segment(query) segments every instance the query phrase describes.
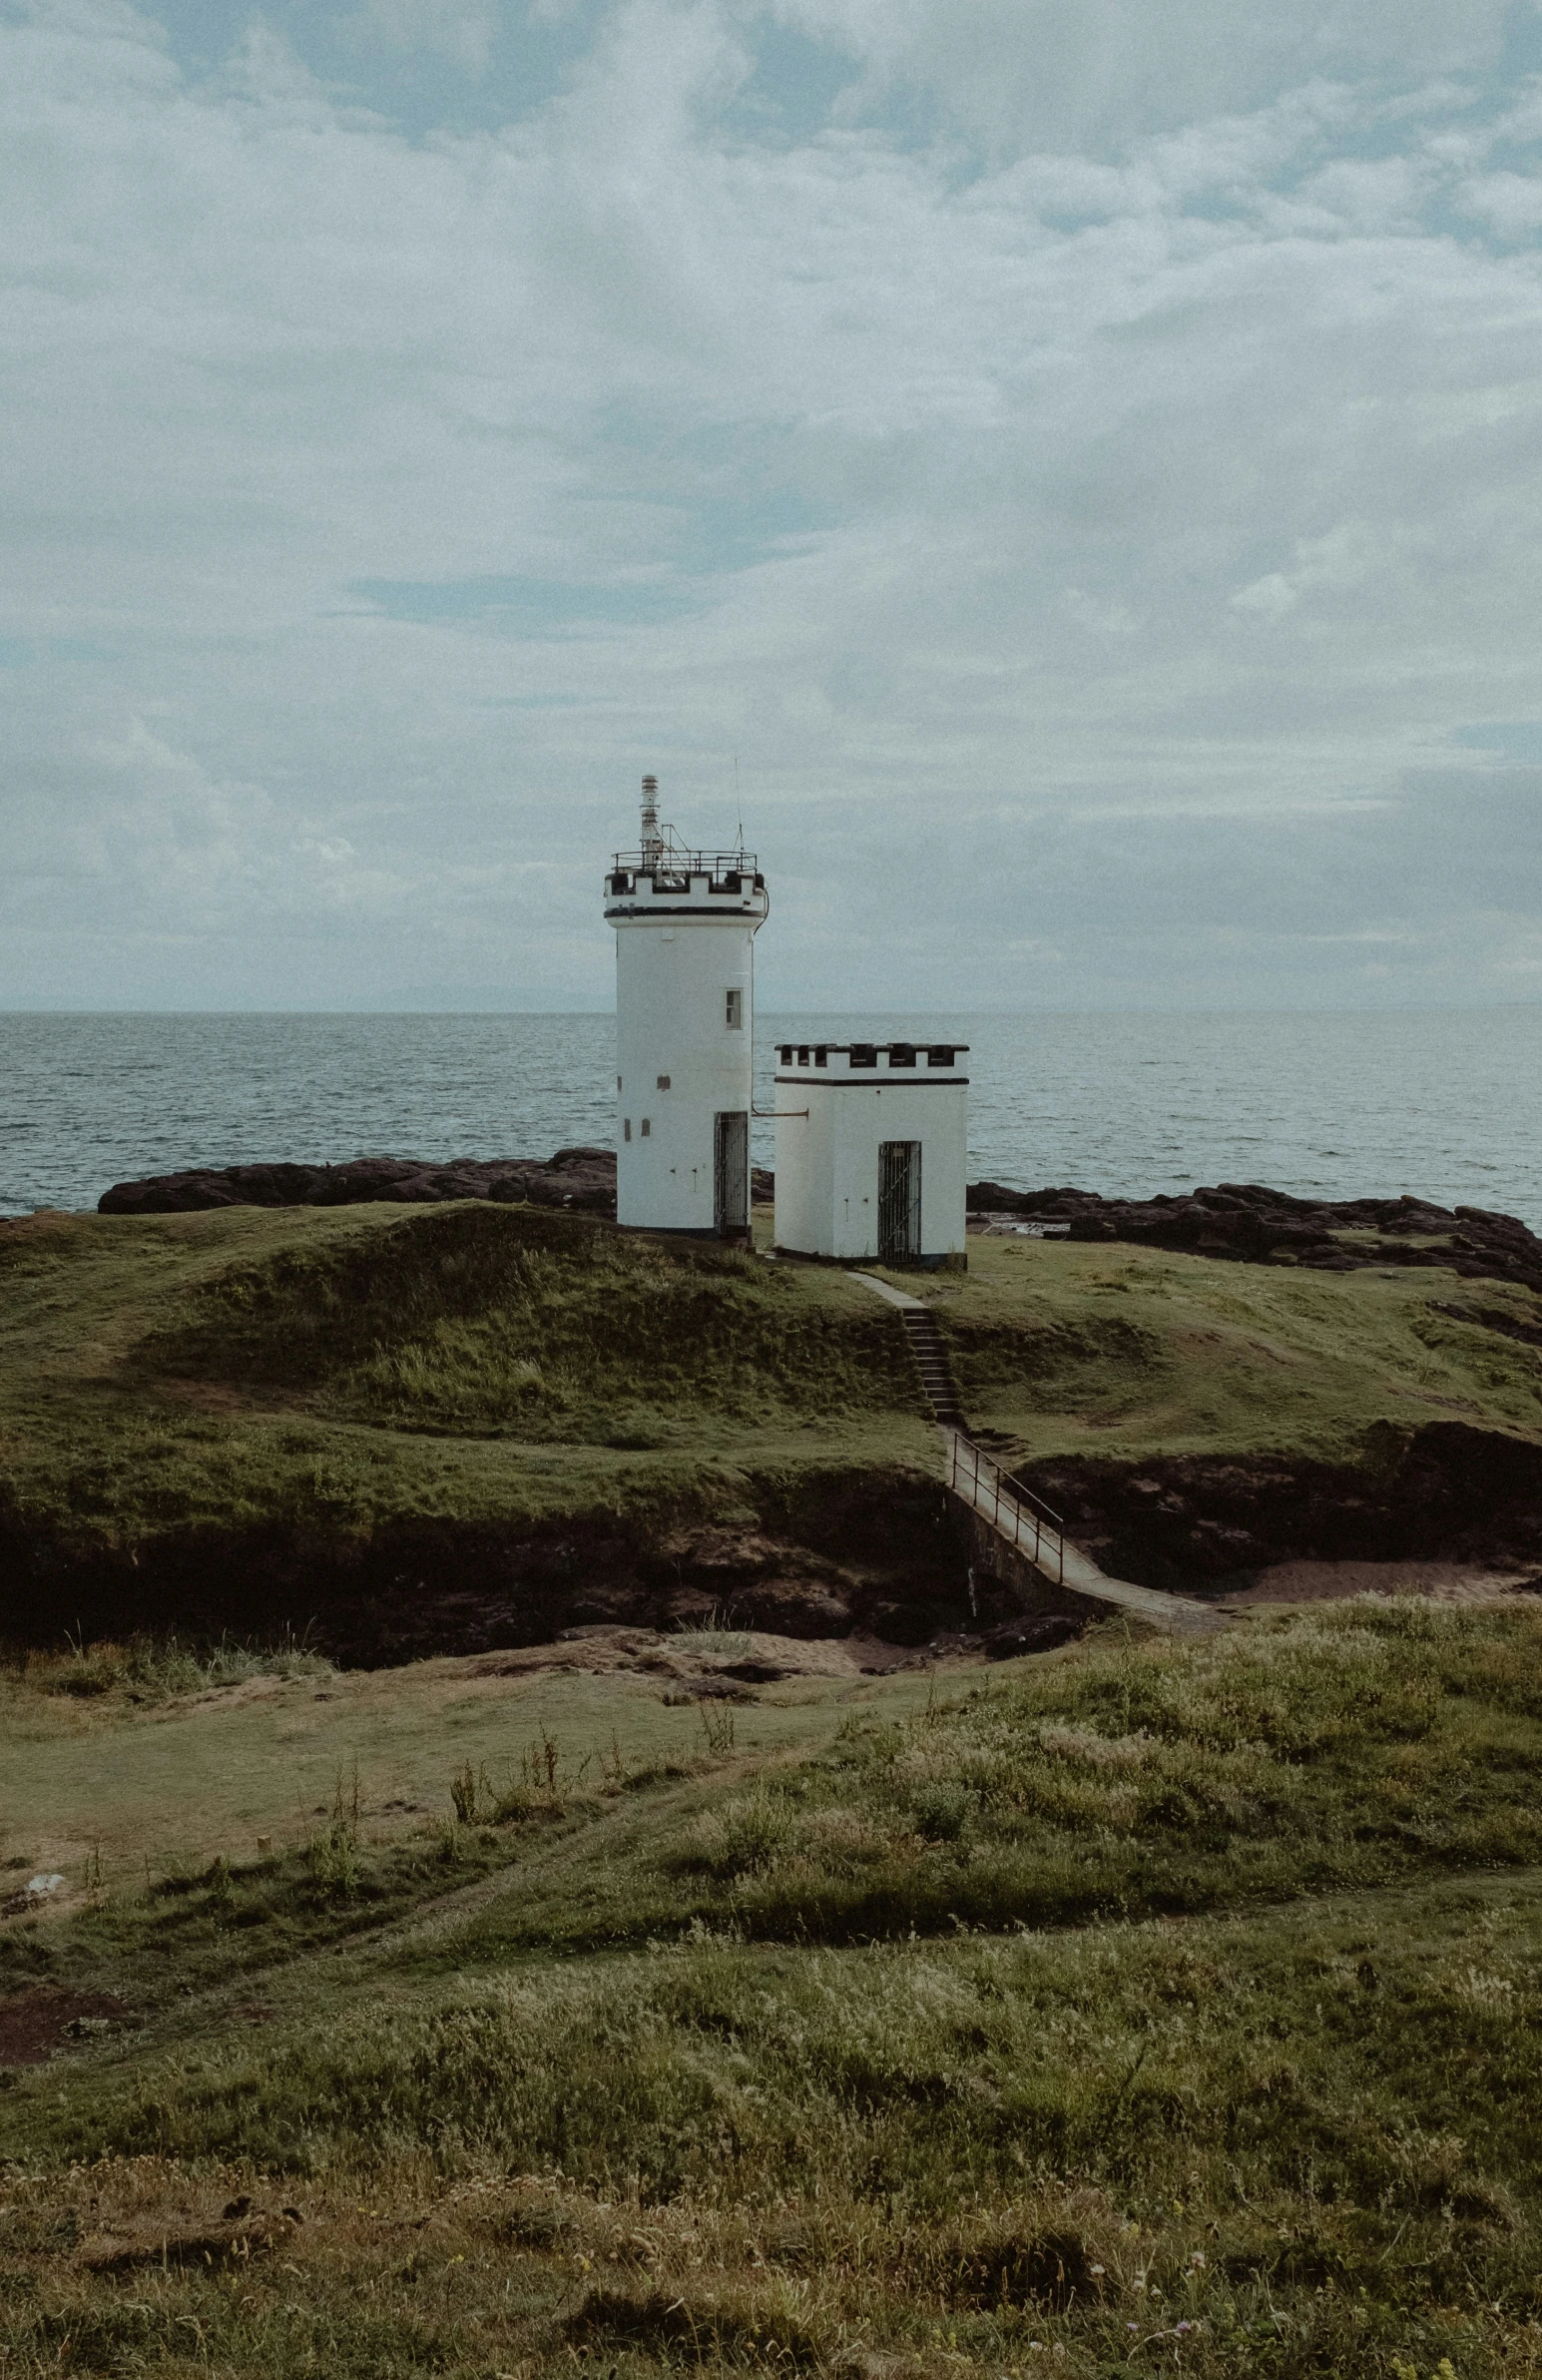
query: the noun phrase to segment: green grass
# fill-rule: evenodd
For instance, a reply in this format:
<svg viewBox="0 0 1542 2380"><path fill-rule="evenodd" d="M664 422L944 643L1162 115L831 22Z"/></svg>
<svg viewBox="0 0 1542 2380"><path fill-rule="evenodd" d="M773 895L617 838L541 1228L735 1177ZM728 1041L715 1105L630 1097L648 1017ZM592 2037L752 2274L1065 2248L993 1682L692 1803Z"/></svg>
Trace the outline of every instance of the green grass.
<svg viewBox="0 0 1542 2380"><path fill-rule="evenodd" d="M677 1526L800 1527L799 1511L859 1481L899 1495L935 1477L937 1460L892 1313L834 1268L776 1264L709 1246L664 1245L545 1210L463 1205L432 1209L243 1210L160 1218L38 1217L0 1226L0 1546L22 1570L86 1556L218 1565L225 1547L342 1564L393 1532L626 1525L643 1541ZM1535 1350L1439 1307L1532 1312L1525 1292L1433 1272L1323 1274L1101 1246L974 1240L968 1275L918 1281L951 1338L966 1411L1026 1456L1271 1453L1350 1460L1382 1431L1453 1419L1533 1439L1542 1433L1542 1371Z"/></svg>
<svg viewBox="0 0 1542 2380"><path fill-rule="evenodd" d="M533 1531L569 1520L655 1539L672 1525L756 1524L854 1477L934 1476L937 1461L893 1317L855 1283L696 1244L667 1246L547 1210L462 1204L431 1209L248 1210L160 1218L42 1217L0 1225L0 1549L23 1579L103 1561L191 1580L235 1554L247 1568L347 1563L391 1531L427 1540L465 1529Z"/></svg>
<svg viewBox="0 0 1542 2380"><path fill-rule="evenodd" d="M130 1704L159 1704L184 1695L271 1678L285 1681L333 1676L333 1665L328 1658L288 1638L275 1647L251 1646L226 1636L212 1647L141 1633L124 1642L75 1640L64 1650L0 1645L0 1673L7 1669L24 1690L83 1702L118 1695Z"/></svg>
<svg viewBox="0 0 1542 2380"><path fill-rule="evenodd" d="M229 1716L231 1759L251 1768L265 1741L274 1761L279 1828L268 1857L160 1854L150 1891L106 1891L67 1928L43 1921L0 1934L0 1973L102 1989L115 1975L156 2000L168 1975L203 1984L229 1969L260 1968L311 1943L375 1931L455 1884L490 1879L466 1911L446 1908L430 1943L402 1952L413 1971L495 1966L560 1949L575 1956L729 1927L741 1938L833 1944L945 1934L962 1927L1063 1926L1247 1906L1354 1887L1379 1889L1423 1875L1527 1867L1542 1860L1542 1618L1530 1609L1449 1610L1416 1601L1366 1600L1261 1621L1193 1647L1103 1637L949 1693L912 1675L740 1711L649 1706L634 1680L588 1681L588 1732L574 1732L580 1706L568 1691L534 1689L497 1714L440 1695L417 1714L436 1726L437 1767L413 1816L378 1722L357 1824L342 1873L327 1858L340 1775L360 1808L359 1730L329 1727L330 1791L284 1827L284 1735L257 1737L239 1712ZM109 1884L126 1881L121 1858L93 1871Z"/></svg>
<svg viewBox="0 0 1542 2380"><path fill-rule="evenodd" d="M976 1425L1001 1432L1029 1458L1081 1454L1133 1461L1149 1455L1299 1454L1338 1463L1354 1459L1379 1424L1404 1429L1452 1419L1533 1439L1542 1438L1542 1359L1534 1348L1438 1308L1494 1311L1535 1326L1538 1302L1522 1289L1392 1268L1336 1276L1279 1266L1253 1266L1132 1248L980 1239L971 1241L969 1274L921 1286L949 1340L965 1410Z"/></svg>
<svg viewBox="0 0 1542 2380"><path fill-rule="evenodd" d="M483 1964L556 1944L578 1951L727 1924L744 1937L836 1943L974 1927L1040 1926L1185 1912L1542 1859L1542 1618L1526 1607L1474 1613L1390 1599L1358 1600L1227 1632L1198 1647L1122 1641L1117 1631L910 1712L886 1715L880 1702L850 1713L825 1751L761 1762L747 1786L681 1794L668 1832L644 1812L553 1848L437 1948L435 1958Z"/></svg>
<svg viewBox="0 0 1542 2380"><path fill-rule="evenodd" d="M0 2373L452 2376L809 2370L876 2380L960 2373L1456 2380L1541 2371L1542 1613L1520 1600L1496 1611L1377 1601L1314 1609L1185 1645L1104 1629L1054 1655L961 1676L787 1682L743 1708L674 1706L649 1676L503 1675L471 1659L335 1675L298 1651L140 1642L23 1660L0 1672L0 1885L55 1866L69 1878L60 1905L0 1918L0 1994L39 1985L122 1997L127 2018L0 2090ZM473 1207L33 1220L0 1228L0 1549L18 1565L85 1545L135 1563L176 1542L218 1574L239 1541L276 1545L301 1579L402 1530L505 1542L594 1520L658 1546L686 1525L746 1533L849 1488L930 1483L936 1463L890 1312L836 1272L623 1238L586 1218ZM1293 1453L1342 1462L1384 1430L1455 1418L1534 1439L1542 1423L1535 1352L1438 1306L1532 1311L1522 1293L1430 1272L1325 1276L1113 1248L975 1242L968 1276L919 1282L952 1339L967 1410L1031 1454ZM722 1611L688 1642L728 1650Z"/></svg>
<svg viewBox="0 0 1542 2380"><path fill-rule="evenodd" d="M0 1668L0 1872L62 1872L73 1897L100 1884L117 1910L124 1892L149 1880L189 1883L222 1861L236 1879L266 1872L256 1858L261 1840L279 1857L300 1853L333 1802L339 1777L358 1784L365 1840L396 1845L451 1817L450 1777L469 1764L501 1793L518 1782L535 1748L556 1745L564 1778L596 1783L620 1759L627 1774L691 1770L703 1749L703 1721L693 1701L676 1698L669 1665L610 1675L583 1668L524 1670L501 1655L435 1660L378 1670L309 1675L299 1668L212 1683L203 1664L168 1699L166 1687L187 1658L182 1649L144 1646L25 1657ZM893 1680L791 1678L729 1714L744 1758L764 1757L825 1739L837 1716L874 1701L898 1713L925 1697L925 1682L904 1675ZM82 1679L120 1681L89 1695L57 1690ZM26 1937L50 1945L59 1931L45 1918ZM0 1924L0 1964L17 1931Z"/></svg>
<svg viewBox="0 0 1542 2380"><path fill-rule="evenodd" d="M859 1707L809 1706L797 1741L710 1746L677 1763L547 1766L532 1735L522 1800L493 1825L473 1766L469 1823L449 1829L454 1717L444 1713L445 1807L413 1836L373 1838L344 1792L308 1845L102 1903L54 1925L58 1973L130 1990L139 2029L88 2042L0 2095L0 2369L286 2375L705 2370L1246 2375L1476 2379L1542 2369L1542 1993L1541 1614L1368 1601L1254 1621L1193 1646L1107 1635L982 1679L869 1681Z"/></svg>
<svg viewBox="0 0 1542 2380"><path fill-rule="evenodd" d="M474 1204L416 1213L385 1231L294 1247L256 1265L235 1266L195 1294L186 1317L156 1332L139 1351L148 1375L217 1383L335 1418L444 1435L627 1447L657 1445L672 1421L689 1431L704 1417L743 1428L884 1411L892 1402L887 1318L870 1304L808 1296L806 1277L736 1250L633 1238L589 1219Z"/></svg>

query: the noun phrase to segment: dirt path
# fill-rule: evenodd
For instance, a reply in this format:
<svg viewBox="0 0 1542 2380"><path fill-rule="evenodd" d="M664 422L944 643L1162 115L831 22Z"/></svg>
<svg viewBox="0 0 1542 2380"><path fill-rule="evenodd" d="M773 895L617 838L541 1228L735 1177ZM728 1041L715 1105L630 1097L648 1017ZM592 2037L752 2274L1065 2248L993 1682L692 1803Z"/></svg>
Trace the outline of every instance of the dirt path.
<svg viewBox="0 0 1542 2380"><path fill-rule="evenodd" d="M1256 1574L1251 1586L1227 1595L1226 1602L1232 1609L1341 1599L1360 1594L1417 1595L1448 1603L1490 1604L1542 1589L1536 1568L1434 1560L1376 1560L1319 1561L1300 1559L1276 1564Z"/></svg>

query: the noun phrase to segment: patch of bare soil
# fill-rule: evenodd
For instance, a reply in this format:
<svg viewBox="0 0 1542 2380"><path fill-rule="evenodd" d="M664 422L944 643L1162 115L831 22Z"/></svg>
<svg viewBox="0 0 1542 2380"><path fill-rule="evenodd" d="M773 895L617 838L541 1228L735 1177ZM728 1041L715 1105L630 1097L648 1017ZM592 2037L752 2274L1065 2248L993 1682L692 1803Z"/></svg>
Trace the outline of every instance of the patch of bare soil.
<svg viewBox="0 0 1542 2380"><path fill-rule="evenodd" d="M685 1632L609 1623L589 1623L564 1629L554 1643L519 1648L471 1663L473 1674L511 1676L558 1668L579 1669L595 1673L641 1672L667 1681L728 1674L750 1682L770 1682L789 1676L855 1676L863 1672L845 1640L798 1639L763 1630L726 1628Z"/></svg>
<svg viewBox="0 0 1542 2380"><path fill-rule="evenodd" d="M111 2029L126 2013L124 2004L112 1995L83 1993L45 1985L28 1988L0 2001L0 2069L45 2063L57 2050Z"/></svg>
<svg viewBox="0 0 1542 2380"><path fill-rule="evenodd" d="M132 2232L106 2233L83 2244L80 2261L89 2271L120 2278L146 2268L170 2269L238 2267L257 2255L268 2253L290 2242L301 2218L295 2207L271 2212L254 2208L251 2198L243 2197L228 2205L220 2221L199 2226L136 2226Z"/></svg>
<svg viewBox="0 0 1542 2380"><path fill-rule="evenodd" d="M1542 1593L1542 1578L1534 1570L1450 1561L1293 1560L1271 1565L1257 1575L1252 1585L1227 1596L1228 1607L1337 1599L1360 1594L1417 1595L1448 1603L1490 1604L1520 1593Z"/></svg>
<svg viewBox="0 0 1542 2380"><path fill-rule="evenodd" d="M867 1633L813 1640L760 1629L708 1629L686 1632L600 1622L568 1628L554 1642L474 1657L456 1665L469 1678L523 1677L550 1671L578 1671L599 1675L636 1674L657 1681L667 1691L710 1697L726 1688L744 1690L798 1679L853 1679L949 1661L972 1661L1046 1647L1077 1631L1073 1623L1047 1623L1024 1616L999 1628L977 1633L948 1632L919 1647L896 1644Z"/></svg>

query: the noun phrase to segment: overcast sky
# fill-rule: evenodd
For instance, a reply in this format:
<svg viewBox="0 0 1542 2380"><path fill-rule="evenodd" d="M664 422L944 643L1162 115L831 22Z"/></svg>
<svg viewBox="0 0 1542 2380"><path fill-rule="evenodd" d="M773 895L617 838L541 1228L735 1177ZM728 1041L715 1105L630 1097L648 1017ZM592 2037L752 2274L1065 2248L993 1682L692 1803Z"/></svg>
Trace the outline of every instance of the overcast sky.
<svg viewBox="0 0 1542 2380"><path fill-rule="evenodd" d="M1531 1002L1542 996L1542 14L1533 0L278 0L257 13L235 0L0 0L1 1004L199 1006L588 1005L608 999L614 959L599 900L607 852L635 840L638 777L659 773L665 814L694 842L730 841L741 813L773 889L760 951L762 1003L859 1008Z"/></svg>

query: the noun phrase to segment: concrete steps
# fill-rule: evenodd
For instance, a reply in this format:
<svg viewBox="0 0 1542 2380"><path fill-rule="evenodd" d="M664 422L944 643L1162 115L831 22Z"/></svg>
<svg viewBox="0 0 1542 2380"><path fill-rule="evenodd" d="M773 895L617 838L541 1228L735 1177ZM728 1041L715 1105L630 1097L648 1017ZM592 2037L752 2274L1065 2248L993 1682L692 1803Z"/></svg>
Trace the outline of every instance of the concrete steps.
<svg viewBox="0 0 1542 2380"><path fill-rule="evenodd" d="M935 1320L926 1309L901 1309L906 1336L924 1394L939 1425L956 1430L964 1428L963 1417L945 1345Z"/></svg>
<svg viewBox="0 0 1542 2380"><path fill-rule="evenodd" d="M1187 1598L1110 1577L1062 1533L1059 1517L1012 1486L1005 1473L968 1435L942 1334L928 1307L918 1298L870 1275L853 1271L849 1276L899 1310L923 1394L945 1441L948 1490L989 1528L993 1536L1059 1593L1126 1610L1173 1634L1202 1635L1226 1624L1228 1613Z"/></svg>

